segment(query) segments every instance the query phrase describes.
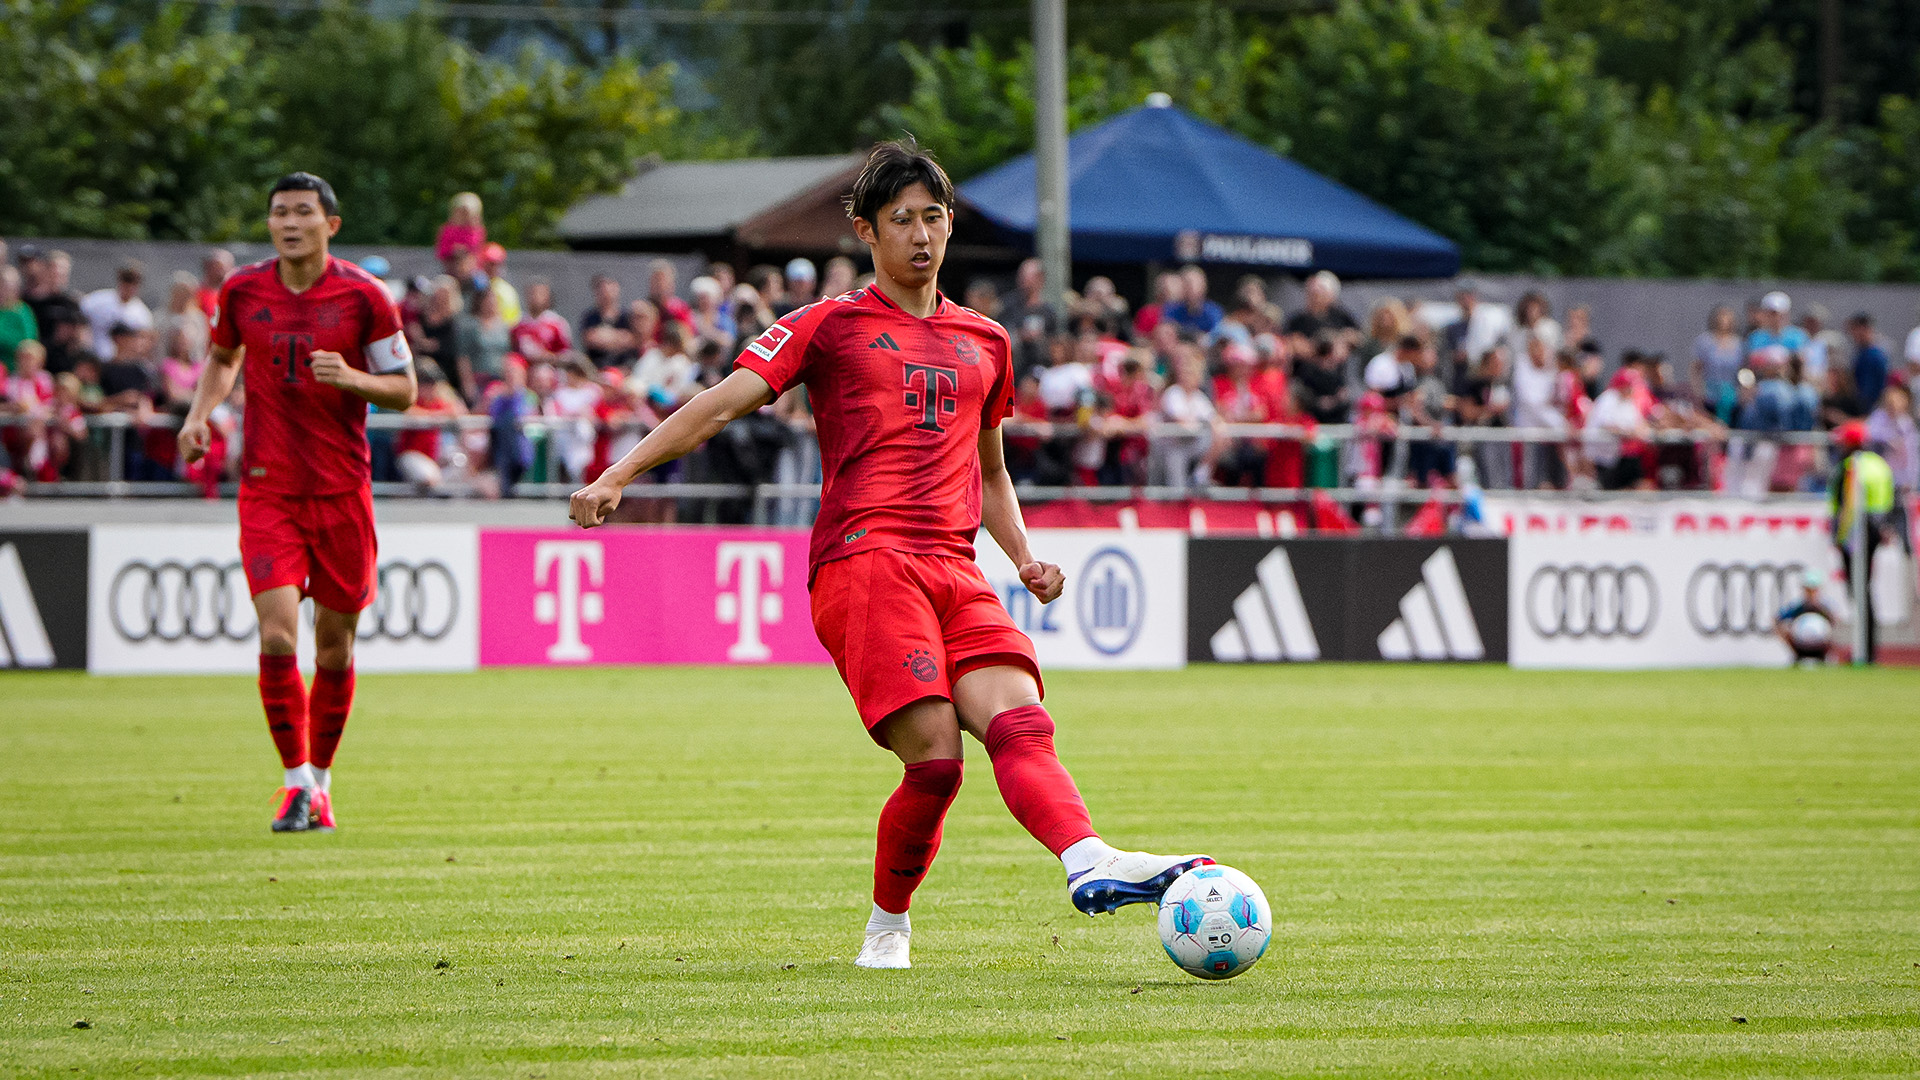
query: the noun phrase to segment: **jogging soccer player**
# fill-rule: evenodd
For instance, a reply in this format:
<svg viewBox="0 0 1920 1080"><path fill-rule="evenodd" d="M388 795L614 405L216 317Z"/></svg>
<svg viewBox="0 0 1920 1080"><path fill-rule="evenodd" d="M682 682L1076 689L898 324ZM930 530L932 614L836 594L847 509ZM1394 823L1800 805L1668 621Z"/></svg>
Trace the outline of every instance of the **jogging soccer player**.
<svg viewBox="0 0 1920 1080"><path fill-rule="evenodd" d="M983 523L1040 602L1056 600L1065 585L1061 569L1033 555L1003 456L1000 422L1013 411L1010 339L996 323L945 298L936 287L955 206L952 184L934 160L909 140L875 148L846 201L856 234L873 252L874 285L793 311L744 348L731 375L672 414L619 462L571 497L570 518L584 528L602 524L635 477L694 448L795 385L805 384L816 416L825 480L811 542L809 587L815 632L834 660L870 736L904 763L904 779L880 812L871 915L857 965L872 968L909 968L910 900L938 850L944 817L962 781L962 730L984 742L1003 799L1016 820L1063 862L1072 903L1088 915L1159 898L1178 875L1211 859L1116 850L1099 837L1072 779L1056 757L1036 654L974 562L973 538Z"/></svg>
<svg viewBox="0 0 1920 1080"><path fill-rule="evenodd" d="M359 615L375 596L376 550L365 421L368 402L396 412L414 404L417 388L409 349L392 299L374 276L329 254L329 241L341 224L331 185L309 173L294 173L277 180L269 195L268 225L277 257L237 270L222 284L211 320L211 357L178 437L183 458L189 465L207 453L210 416L245 371L242 476L238 500L241 560L257 613L260 641L258 691L285 774L271 827L278 833L335 828L330 796L331 765L352 705L354 690L353 650ZM313 598L316 671L310 696L295 659L300 601Z"/></svg>

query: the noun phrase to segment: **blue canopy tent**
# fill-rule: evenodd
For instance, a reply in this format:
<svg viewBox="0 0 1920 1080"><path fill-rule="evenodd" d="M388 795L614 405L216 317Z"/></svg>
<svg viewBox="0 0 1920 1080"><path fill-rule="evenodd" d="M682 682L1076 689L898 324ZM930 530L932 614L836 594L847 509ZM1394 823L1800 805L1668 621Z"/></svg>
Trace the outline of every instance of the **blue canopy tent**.
<svg viewBox="0 0 1920 1080"><path fill-rule="evenodd" d="M1284 268L1300 272L1326 269L1350 277L1422 278L1454 276L1461 264L1455 243L1300 165L1172 107L1150 105L1127 112L1072 136L1068 142L1068 177L1072 255L1089 262L1192 262ZM1008 162L960 186L961 199L1015 241L1030 245L1036 226L1036 167L1031 153Z"/></svg>

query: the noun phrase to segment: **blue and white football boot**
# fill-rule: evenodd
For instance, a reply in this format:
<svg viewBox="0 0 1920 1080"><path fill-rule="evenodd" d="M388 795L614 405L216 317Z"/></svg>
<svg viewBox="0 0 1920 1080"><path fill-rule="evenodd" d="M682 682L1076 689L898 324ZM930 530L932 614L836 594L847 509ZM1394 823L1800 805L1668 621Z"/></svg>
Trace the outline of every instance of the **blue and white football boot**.
<svg viewBox="0 0 1920 1080"><path fill-rule="evenodd" d="M1158 903L1169 886L1185 872L1197 866L1213 864L1215 860L1205 855L1166 856L1134 851L1116 851L1080 874L1069 877L1068 884L1071 902L1080 911L1089 915L1110 913L1123 906L1139 903Z"/></svg>

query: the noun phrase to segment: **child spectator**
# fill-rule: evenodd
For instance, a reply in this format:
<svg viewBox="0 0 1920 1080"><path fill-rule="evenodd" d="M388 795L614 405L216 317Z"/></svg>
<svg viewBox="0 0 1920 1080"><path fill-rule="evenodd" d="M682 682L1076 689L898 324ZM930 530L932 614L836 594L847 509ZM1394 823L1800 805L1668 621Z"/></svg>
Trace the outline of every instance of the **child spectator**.
<svg viewBox="0 0 1920 1080"><path fill-rule="evenodd" d="M486 231L484 225L481 197L471 192L461 192L450 199L448 219L439 230L435 247L437 256L449 274L455 273L456 256L460 251L476 255L486 246Z"/></svg>

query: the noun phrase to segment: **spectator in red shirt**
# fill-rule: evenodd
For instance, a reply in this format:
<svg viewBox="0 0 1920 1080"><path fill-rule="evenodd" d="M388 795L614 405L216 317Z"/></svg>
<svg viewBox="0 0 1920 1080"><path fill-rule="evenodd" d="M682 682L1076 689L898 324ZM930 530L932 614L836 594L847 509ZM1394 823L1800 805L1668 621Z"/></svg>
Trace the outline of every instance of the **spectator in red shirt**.
<svg viewBox="0 0 1920 1080"><path fill-rule="evenodd" d="M1159 274L1155 280L1153 302L1142 306L1136 314L1134 321L1134 328L1137 334L1144 337L1152 333L1163 320L1166 312L1170 307L1177 307L1184 303L1185 289L1183 279L1178 273L1169 271Z"/></svg>
<svg viewBox="0 0 1920 1080"><path fill-rule="evenodd" d="M395 438L396 466L402 477L425 493L437 492L443 486L444 477L440 462L442 430L439 426L403 429ZM438 418L465 415L466 410L461 400L437 365L423 362L419 370L419 394L414 405L407 410L405 415Z"/></svg>
<svg viewBox="0 0 1920 1080"><path fill-rule="evenodd" d="M566 319L551 308L552 294L550 284L544 279L535 279L528 284L525 296L526 309L520 322L512 328L513 350L529 362L555 362L560 356L573 348L571 329Z"/></svg>

